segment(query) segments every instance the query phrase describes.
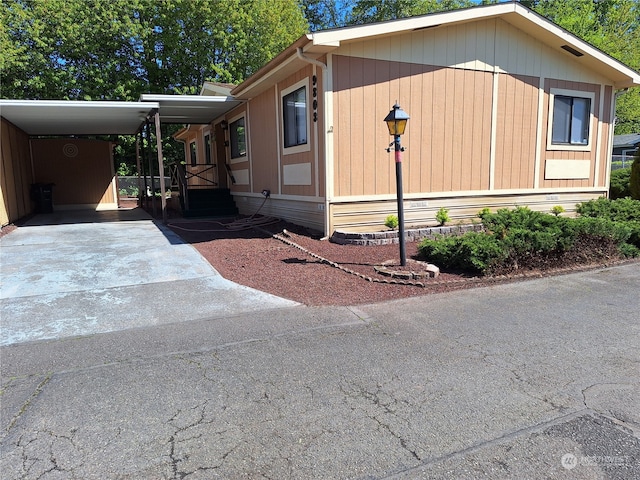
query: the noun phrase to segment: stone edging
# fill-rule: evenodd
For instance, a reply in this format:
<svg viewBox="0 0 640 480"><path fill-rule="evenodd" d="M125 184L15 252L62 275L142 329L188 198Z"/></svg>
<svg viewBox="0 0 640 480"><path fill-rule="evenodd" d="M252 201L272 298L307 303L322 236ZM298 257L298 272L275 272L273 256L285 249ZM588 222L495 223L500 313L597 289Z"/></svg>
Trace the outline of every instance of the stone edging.
<svg viewBox="0 0 640 480"><path fill-rule="evenodd" d="M399 235L397 230L393 230L378 232L344 232L335 230L330 238L331 242L343 245L345 244L360 245L378 245L395 244L399 243ZM472 231L483 231L483 224L469 224L467 225L445 226L429 227L405 230L405 239L408 241L418 241L424 238L434 238L439 235L457 235Z"/></svg>

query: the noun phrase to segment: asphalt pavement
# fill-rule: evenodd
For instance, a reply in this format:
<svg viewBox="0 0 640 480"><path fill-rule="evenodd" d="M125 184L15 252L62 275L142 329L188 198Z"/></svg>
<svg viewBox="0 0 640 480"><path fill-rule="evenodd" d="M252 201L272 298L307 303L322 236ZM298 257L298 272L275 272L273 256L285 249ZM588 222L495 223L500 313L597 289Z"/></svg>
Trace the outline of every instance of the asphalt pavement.
<svg viewBox="0 0 640 480"><path fill-rule="evenodd" d="M640 269L637 263L580 273L354 307L285 307L232 314L38 341L20 341L1 348L1 465L2 479L165 479L234 478L491 479L501 478L640 479Z"/></svg>

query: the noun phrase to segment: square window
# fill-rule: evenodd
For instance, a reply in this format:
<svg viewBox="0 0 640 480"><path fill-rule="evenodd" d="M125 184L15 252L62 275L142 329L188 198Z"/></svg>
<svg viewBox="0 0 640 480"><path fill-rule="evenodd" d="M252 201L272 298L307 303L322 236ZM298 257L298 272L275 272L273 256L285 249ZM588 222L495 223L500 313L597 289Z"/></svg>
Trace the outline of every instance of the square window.
<svg viewBox="0 0 640 480"><path fill-rule="evenodd" d="M553 113L552 136L551 141L552 145L572 145L585 146L589 144L589 129L591 110L591 98L586 98L561 95L555 95L553 105Z"/></svg>
<svg viewBox="0 0 640 480"><path fill-rule="evenodd" d="M231 157L232 159L246 156L246 142L245 119L246 118L242 117L230 123L229 127L230 135Z"/></svg>
<svg viewBox="0 0 640 480"><path fill-rule="evenodd" d="M303 86L283 96L283 117L284 147L287 148L307 144L307 103L306 86Z"/></svg>

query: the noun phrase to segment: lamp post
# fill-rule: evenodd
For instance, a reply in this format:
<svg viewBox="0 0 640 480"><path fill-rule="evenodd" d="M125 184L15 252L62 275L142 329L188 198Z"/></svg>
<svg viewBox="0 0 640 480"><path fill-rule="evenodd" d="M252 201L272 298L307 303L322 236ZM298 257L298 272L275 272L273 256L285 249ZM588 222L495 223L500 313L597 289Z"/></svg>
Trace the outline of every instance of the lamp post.
<svg viewBox="0 0 640 480"><path fill-rule="evenodd" d="M387 124L390 135L394 136L394 141L389 145L388 152L392 151L390 146L394 146L395 155L396 177L397 201L400 254L400 262L402 266L406 266L406 254L404 228L403 193L402 178L402 165L401 152L405 150L401 145L400 137L404 134L409 115L401 109L397 102L384 120Z"/></svg>

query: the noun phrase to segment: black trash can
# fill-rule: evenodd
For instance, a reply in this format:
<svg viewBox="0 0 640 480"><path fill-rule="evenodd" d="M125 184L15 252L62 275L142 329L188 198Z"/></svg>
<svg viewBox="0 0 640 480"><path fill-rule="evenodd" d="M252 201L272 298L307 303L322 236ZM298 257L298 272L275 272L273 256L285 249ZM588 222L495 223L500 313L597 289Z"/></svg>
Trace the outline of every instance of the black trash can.
<svg viewBox="0 0 640 480"><path fill-rule="evenodd" d="M36 205L35 209L35 213L53 213L53 183L37 183L31 185L31 195Z"/></svg>

